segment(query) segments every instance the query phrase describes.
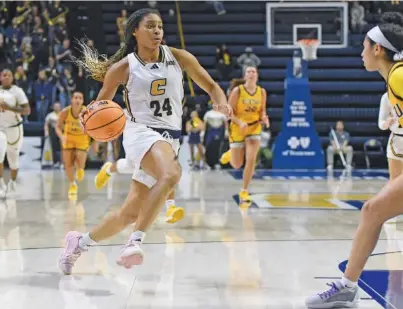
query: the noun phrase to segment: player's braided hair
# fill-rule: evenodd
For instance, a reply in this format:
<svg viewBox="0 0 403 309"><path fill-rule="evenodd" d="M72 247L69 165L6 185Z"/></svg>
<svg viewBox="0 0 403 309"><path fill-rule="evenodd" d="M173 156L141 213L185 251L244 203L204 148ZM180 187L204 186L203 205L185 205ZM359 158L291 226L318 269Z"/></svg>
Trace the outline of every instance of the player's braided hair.
<svg viewBox="0 0 403 309"><path fill-rule="evenodd" d="M98 81L102 82L109 68L115 63L116 63L122 59L135 49L136 45L136 40L133 35L134 29L138 28L140 23L143 19L145 17L150 14L156 14L160 16L159 12L156 9L144 8L136 11L128 18L127 25L125 31L124 41L119 50L109 58L105 55L100 53L94 48L90 47L84 42L80 41L78 42L82 55L80 59L75 58L74 61L77 65L89 73L90 77Z"/></svg>

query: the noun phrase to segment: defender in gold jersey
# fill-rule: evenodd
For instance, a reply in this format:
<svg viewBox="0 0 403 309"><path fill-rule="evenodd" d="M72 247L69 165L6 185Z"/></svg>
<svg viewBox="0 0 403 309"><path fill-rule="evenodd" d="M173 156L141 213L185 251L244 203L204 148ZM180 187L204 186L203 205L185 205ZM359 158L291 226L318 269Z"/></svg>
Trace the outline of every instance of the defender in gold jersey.
<svg viewBox="0 0 403 309"><path fill-rule="evenodd" d="M260 136L262 129L262 124L269 127L269 119L266 112L266 103L267 95L265 89L257 85L258 73L255 67L246 68L244 77L245 83L236 87L230 92L229 103L232 107L234 112L229 129L230 150L223 154L220 161L223 164L231 163L232 167L238 169L244 165L245 153L246 157L243 175L243 186L239 194L240 202L250 202L251 198L248 192L248 187L254 175L256 158L260 148Z"/></svg>
<svg viewBox="0 0 403 309"><path fill-rule="evenodd" d="M58 119L58 123L56 128L56 132L61 141L62 147L63 161L67 177L70 183L69 192L69 197L74 198L77 194L78 189L76 181L81 182L84 177L84 169L87 158L87 152L90 145L90 138L84 131L80 123L79 114L86 108L83 106L84 100L84 95L80 92L74 92L71 99L71 105L63 109L60 114ZM76 169L76 173L74 176L74 166Z"/></svg>
<svg viewBox="0 0 403 309"><path fill-rule="evenodd" d="M361 211L361 219L354 239L347 266L343 278L329 285L331 289L308 298L306 302L308 308L327 308L354 307L360 299L357 282L369 257L376 245L383 225L386 221L399 215L403 214L403 173L389 181L377 195L365 203ZM387 84L389 100L400 125L403 125L403 15L395 12L389 12L382 15L380 24L368 32L363 44L362 60L367 71L378 71Z"/></svg>

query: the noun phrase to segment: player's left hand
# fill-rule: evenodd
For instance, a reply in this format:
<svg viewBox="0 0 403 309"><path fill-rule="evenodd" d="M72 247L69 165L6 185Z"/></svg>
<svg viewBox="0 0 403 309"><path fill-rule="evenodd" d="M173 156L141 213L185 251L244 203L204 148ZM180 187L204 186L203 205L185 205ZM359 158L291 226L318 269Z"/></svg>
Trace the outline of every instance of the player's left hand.
<svg viewBox="0 0 403 309"><path fill-rule="evenodd" d="M269 119L267 115L266 115L262 117L261 122L266 128L270 128L270 123Z"/></svg>
<svg viewBox="0 0 403 309"><path fill-rule="evenodd" d="M0 110L5 111L5 110L9 110L9 106L3 101L4 102L0 102Z"/></svg>
<svg viewBox="0 0 403 309"><path fill-rule="evenodd" d="M233 110L231 106L227 103L221 104L214 103L213 105L213 109L223 114L229 118L231 118L233 115Z"/></svg>

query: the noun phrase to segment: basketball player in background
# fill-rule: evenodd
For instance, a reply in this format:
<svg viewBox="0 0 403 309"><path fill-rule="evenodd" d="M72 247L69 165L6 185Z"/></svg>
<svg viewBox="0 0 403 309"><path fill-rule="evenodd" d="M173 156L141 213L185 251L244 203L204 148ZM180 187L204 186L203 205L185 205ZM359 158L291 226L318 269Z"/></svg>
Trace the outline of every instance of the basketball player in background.
<svg viewBox="0 0 403 309"><path fill-rule="evenodd" d="M260 136L262 129L262 124L269 128L269 119L266 112L266 105L267 95L265 90L257 84L258 74L256 67L246 67L244 79L245 83L234 88L230 93L229 102L234 111L234 115L231 119L231 123L229 128L230 136L230 149L222 155L220 160L221 164L226 164L230 163L233 168L238 169L243 166L246 154L246 160L243 175L243 185L239 194L240 203L247 203L252 200L248 192L248 188L253 177L255 170L256 159L260 149Z"/></svg>
<svg viewBox="0 0 403 309"><path fill-rule="evenodd" d="M29 115L31 111L28 99L23 89L13 84L13 74L11 70L6 69L1 72L0 103L0 197L9 196L13 196L16 191L16 182L19 166L19 157L23 142L23 122L22 115ZM3 178L4 172L4 160L7 153L7 159L10 169L10 179L7 187Z"/></svg>
<svg viewBox="0 0 403 309"><path fill-rule="evenodd" d="M190 150L191 159L191 163L193 168L203 168L205 163L205 157L204 153L205 151L202 142L201 137L201 133L205 130L204 122L200 119L197 111L191 111L191 118L186 124L186 130L189 136L188 142ZM196 147L197 154L195 154L195 149ZM198 165L195 164L197 160Z"/></svg>
<svg viewBox="0 0 403 309"><path fill-rule="evenodd" d="M389 101L387 92L382 97L380 104L379 116L378 121L378 125L381 130L389 130L391 131L387 147L387 154L389 171L390 177L390 181L396 178L403 173L403 129L398 123L396 114L392 106ZM403 217L399 216L400 217L393 218L387 221L387 223L396 223L397 219L400 221Z"/></svg>
<svg viewBox="0 0 403 309"><path fill-rule="evenodd" d="M128 161L132 166L133 175L129 193L120 211L106 218L104 222L92 229L90 233L69 232L66 237L66 246L59 262L61 270L66 274L70 274L75 262L82 252L87 250L89 245L114 236L130 224L135 223L135 228L117 261L118 265L128 268L142 263L144 254L141 245L149 228L158 215L162 206L181 178L181 168L177 160L181 134L183 89L183 70L204 90L210 95L217 109L221 110L230 116L231 111L223 91L200 65L195 57L186 51L173 48L161 44L164 32L160 15L155 9L139 9L128 18L125 34L125 41L120 49L110 58L101 60L97 51L83 44L83 60L76 62L86 69L95 80L103 81L103 86L96 100L112 100L118 88L122 83L126 86L127 107L132 120L126 124L123 143ZM155 178L155 183L150 189L143 181L145 176Z"/></svg>
<svg viewBox="0 0 403 309"><path fill-rule="evenodd" d="M328 284L330 289L310 297L306 301L307 308L328 308L355 307L360 300L358 282L364 268L377 243L383 224L390 219L403 214L403 173L394 179L388 182L377 195L365 203L361 211L361 218L352 246L346 269L341 280ZM362 60L367 71L378 71L387 84L389 100L396 114L398 123L403 126L403 15L396 12L387 12L382 15L380 24L369 31L363 43Z"/></svg>
<svg viewBox="0 0 403 309"><path fill-rule="evenodd" d="M80 122L79 115L86 108L83 106L84 100L84 94L78 91L72 93L71 105L66 107L60 112L56 128L56 133L60 139L62 146L62 155L65 172L69 182L69 187L68 194L69 198L73 199L77 197L78 189L77 182L81 182L84 178L85 174L84 170L91 138L84 132ZM74 173L74 168L76 169L76 173Z"/></svg>

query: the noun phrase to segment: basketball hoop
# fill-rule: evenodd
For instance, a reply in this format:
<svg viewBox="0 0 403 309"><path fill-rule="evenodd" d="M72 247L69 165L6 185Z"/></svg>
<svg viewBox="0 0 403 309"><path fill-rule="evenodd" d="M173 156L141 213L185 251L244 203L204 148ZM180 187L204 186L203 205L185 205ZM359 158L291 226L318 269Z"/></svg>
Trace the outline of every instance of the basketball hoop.
<svg viewBox="0 0 403 309"><path fill-rule="evenodd" d="M317 50L320 45L320 41L315 39L305 39L297 41L298 46L302 49L302 55L304 60L309 61L316 60L317 58Z"/></svg>

